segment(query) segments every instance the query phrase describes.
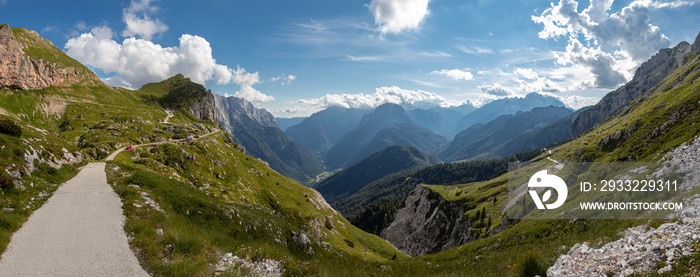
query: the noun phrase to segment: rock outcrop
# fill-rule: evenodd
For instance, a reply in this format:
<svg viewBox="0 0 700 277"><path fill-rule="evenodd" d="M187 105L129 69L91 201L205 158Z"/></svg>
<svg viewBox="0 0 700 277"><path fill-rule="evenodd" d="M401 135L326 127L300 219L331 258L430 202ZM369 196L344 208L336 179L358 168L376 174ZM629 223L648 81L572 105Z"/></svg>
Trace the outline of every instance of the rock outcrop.
<svg viewBox="0 0 700 277"><path fill-rule="evenodd" d="M581 113L574 122L571 133L575 136L581 135L599 123L616 114L624 112L629 106L632 101L652 92L659 87L663 79L669 76L674 69L683 64L685 56L690 53L700 53L700 33L692 46L686 42L682 42L673 48L662 49L649 60L638 67L632 80L617 90L607 94L599 103L587 110Z"/></svg>
<svg viewBox="0 0 700 277"><path fill-rule="evenodd" d="M234 97L227 97L216 95L214 100L215 100L220 124L224 130L230 133L235 133L234 126L232 126L231 122L243 118L248 118L265 127L278 127L277 123L273 115L264 109L258 109L251 103L245 99Z"/></svg>
<svg viewBox="0 0 700 277"><path fill-rule="evenodd" d="M99 80L95 74L84 68L78 68L50 62L43 59L32 57L24 53L28 48L27 42L32 42L46 48L53 48L49 52L55 52L66 56L61 58L70 59L67 55L57 48L49 41L40 37L35 31L25 30L20 30L27 36L22 40L18 40L9 24L0 25L0 89L8 89L29 90L42 89L51 86L60 86L69 85L84 80Z"/></svg>
<svg viewBox="0 0 700 277"><path fill-rule="evenodd" d="M189 107L189 111L197 118L203 120L207 120L215 122L219 122L219 115L216 110L216 102L215 97L211 90L207 90L206 94L197 102Z"/></svg>
<svg viewBox="0 0 700 277"><path fill-rule="evenodd" d="M692 245L700 239L700 221L687 219L680 223L666 223L655 229L645 230L648 226L643 226L627 229L623 238L609 243L598 249L591 248L587 243L574 245L566 255L560 256L554 265L547 270L547 276L628 276L641 273L651 273L659 262L664 262L663 267L652 273L661 274L671 270L673 262L683 256L691 255L696 251Z"/></svg>
<svg viewBox="0 0 700 277"><path fill-rule="evenodd" d="M476 240L480 234L470 230L474 221L464 214L463 206L458 203L449 202L427 188L420 186L407 196L404 207L396 212L394 222L381 232L381 237L388 241L405 254L415 257L447 250L454 247Z"/></svg>
<svg viewBox="0 0 700 277"><path fill-rule="evenodd" d="M682 257L692 255L700 249L693 248L700 238L700 195L696 194L683 200L683 209L672 213L668 218L681 218L678 222L664 224L656 228L649 228L645 225L627 229L623 238L606 244L600 248L594 249L586 242L574 245L566 254L560 256L555 263L547 272L547 276L628 276L636 274L662 274L671 270L674 262ZM700 135L693 140L685 143L664 155L662 160L666 165L654 173L653 178L668 174L673 167L678 175L684 176L681 191L688 192L700 185L696 180L700 177L700 172L696 171L700 164ZM660 262L662 267L658 268Z"/></svg>

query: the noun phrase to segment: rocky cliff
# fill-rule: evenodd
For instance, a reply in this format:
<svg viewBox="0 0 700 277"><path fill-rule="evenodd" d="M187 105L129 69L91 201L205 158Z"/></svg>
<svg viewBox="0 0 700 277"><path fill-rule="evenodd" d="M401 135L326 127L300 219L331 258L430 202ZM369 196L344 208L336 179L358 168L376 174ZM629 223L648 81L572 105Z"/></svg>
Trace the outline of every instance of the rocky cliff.
<svg viewBox="0 0 700 277"><path fill-rule="evenodd" d="M41 89L51 86L63 86L73 84L85 80L99 80L96 75L69 57L49 41L40 37L37 32L24 29L13 29L8 24L0 25L0 89L9 89L30 90Z"/></svg>
<svg viewBox="0 0 700 277"><path fill-rule="evenodd" d="M277 123L273 115L264 109L258 109L251 103L245 99L234 97L225 97L220 95L216 95L214 100L216 104L219 121L218 121L224 130L230 133L237 131L233 129L231 122L239 119L243 117L249 118L261 125L265 127L278 127Z"/></svg>
<svg viewBox="0 0 700 277"><path fill-rule="evenodd" d="M303 183L323 172L323 165L320 159L302 144L293 140L280 129L273 115L264 109L259 109L249 102L240 98L215 95L216 109L219 118L218 122L223 129L232 135L232 140L238 144L243 145L249 155L267 162L271 168L291 178Z"/></svg>
<svg viewBox="0 0 700 277"><path fill-rule="evenodd" d="M219 115L216 109L216 102L215 97L211 90L207 90L206 94L197 102L189 106L189 110L196 118L204 120L209 120L215 122L219 122Z"/></svg>
<svg viewBox="0 0 700 277"><path fill-rule="evenodd" d="M464 216L464 208L459 203L449 202L427 188L420 186L407 196L404 207L397 211L393 223L381 232L381 237L387 240L404 253L414 257L443 251L475 240L479 237L479 232L471 232L473 221L468 216Z"/></svg>
<svg viewBox="0 0 700 277"><path fill-rule="evenodd" d="M684 57L690 53L696 54L700 53L700 33L692 46L686 42L682 42L673 48L662 49L649 60L638 67L632 80L617 90L606 95L599 103L587 110L581 113L574 122L572 129L572 135L577 136L583 134L597 124L616 114L621 113L628 109L631 102L656 89L664 78L668 77L671 72L684 63Z"/></svg>

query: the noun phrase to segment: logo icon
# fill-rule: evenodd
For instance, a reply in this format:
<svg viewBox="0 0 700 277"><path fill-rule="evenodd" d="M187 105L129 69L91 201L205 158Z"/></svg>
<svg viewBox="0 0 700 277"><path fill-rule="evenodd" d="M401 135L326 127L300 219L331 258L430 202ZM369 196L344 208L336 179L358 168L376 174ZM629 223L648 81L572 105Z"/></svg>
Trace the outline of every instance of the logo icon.
<svg viewBox="0 0 700 277"><path fill-rule="evenodd" d="M555 175L548 175L545 169L534 174L530 179L528 183L528 188L553 188L557 193L558 197L554 203L544 204L543 203L548 201L552 195L552 190L547 190L541 200L536 190L530 189L529 193L536 205L538 209L548 209L556 209L563 205L568 195L568 189L566 183L559 177Z"/></svg>

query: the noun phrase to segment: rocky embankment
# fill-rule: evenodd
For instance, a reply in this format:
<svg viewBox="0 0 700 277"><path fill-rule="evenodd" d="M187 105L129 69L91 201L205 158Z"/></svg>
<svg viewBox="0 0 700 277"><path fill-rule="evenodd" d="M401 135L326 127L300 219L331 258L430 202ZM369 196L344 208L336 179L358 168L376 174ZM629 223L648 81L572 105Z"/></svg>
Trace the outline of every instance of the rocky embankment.
<svg viewBox="0 0 700 277"><path fill-rule="evenodd" d="M463 205L447 201L427 188L420 186L407 196L404 208L398 210L391 225L381 232L381 237L388 241L405 254L415 257L447 250L454 247L476 240L479 234L470 230L473 224L472 219L464 215Z"/></svg>
<svg viewBox="0 0 700 277"><path fill-rule="evenodd" d="M694 246L700 238L700 195L695 195L683 200L683 209L669 216L675 218L680 218L679 222L663 224L657 228L650 228L643 226L627 229L623 238L606 244L600 248L596 249L591 248L588 243L577 244L572 247L567 254L560 256L556 262L547 272L547 276L629 276L636 273L655 273L660 274L672 270L672 264L681 257L691 255L698 251ZM677 173L684 176L684 185L680 190L686 192L699 185L700 174L697 170L700 166L700 136L693 140L680 146L664 155L665 169L675 168ZM662 174L666 171L663 169L656 174ZM662 267L657 269L660 262Z"/></svg>
<svg viewBox="0 0 700 277"><path fill-rule="evenodd" d="M42 89L51 86L59 86L74 83L78 81L87 79L98 80L98 77L94 73L76 68L48 62L42 59L33 58L24 54L28 47L27 43L17 40L15 35L9 24L0 25L0 89L10 89L29 90ZM46 44L58 51L62 51L51 44L51 42L42 38L34 31L24 30L29 38L37 43Z"/></svg>

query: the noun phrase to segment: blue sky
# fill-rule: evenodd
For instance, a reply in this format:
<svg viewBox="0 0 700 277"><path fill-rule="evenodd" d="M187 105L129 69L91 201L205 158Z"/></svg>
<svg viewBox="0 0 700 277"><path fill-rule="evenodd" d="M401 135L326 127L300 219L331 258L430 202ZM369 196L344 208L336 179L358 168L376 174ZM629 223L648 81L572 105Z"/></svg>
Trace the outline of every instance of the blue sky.
<svg viewBox="0 0 700 277"><path fill-rule="evenodd" d="M281 117L306 115L332 105L369 108L387 102L411 104L415 106L456 105L469 101L478 105L498 98L520 96L533 92L553 95L575 108L592 103L631 78L636 67L661 48L671 47L684 40L692 43L700 29L700 2L683 0L593 1L558 0L552 1L382 0L347 1L333 0L283 1L187 1L165 0L97 1L66 1L0 0L0 22L35 30L71 55L88 66L110 85L138 88L145 83L158 81L180 72L220 94L241 96Z"/></svg>

